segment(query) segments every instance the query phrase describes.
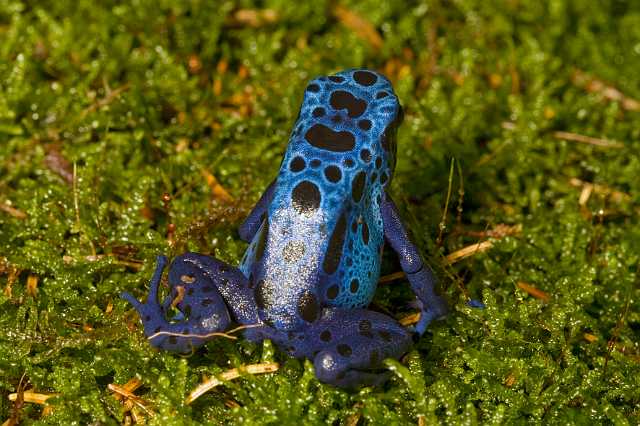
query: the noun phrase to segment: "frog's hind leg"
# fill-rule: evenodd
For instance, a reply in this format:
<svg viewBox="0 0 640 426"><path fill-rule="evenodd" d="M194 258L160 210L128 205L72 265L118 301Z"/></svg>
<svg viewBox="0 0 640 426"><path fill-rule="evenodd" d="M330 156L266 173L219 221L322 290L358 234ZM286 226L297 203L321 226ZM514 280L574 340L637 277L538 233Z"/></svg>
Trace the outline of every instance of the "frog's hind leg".
<svg viewBox="0 0 640 426"><path fill-rule="evenodd" d="M130 294L123 292L122 297L133 305L139 313L143 323L145 334L152 345L165 350L187 353L216 337L228 329L233 321L243 324L250 324L257 321L257 313L247 280L238 269L211 257L193 253L185 253L174 260L169 269L168 279L170 287L170 293L160 305L158 301L158 289L167 260L164 256L159 256L146 303L141 303Z"/></svg>
<svg viewBox="0 0 640 426"><path fill-rule="evenodd" d="M347 309L329 308L324 310L321 318L303 331L288 333L286 341L283 333L273 340L294 356L313 359L316 375L320 381L345 388L355 388L359 386L377 385L387 380L390 373L384 369L382 361L387 358L398 358L407 352L413 343L411 334L394 319L380 313L364 309Z"/></svg>

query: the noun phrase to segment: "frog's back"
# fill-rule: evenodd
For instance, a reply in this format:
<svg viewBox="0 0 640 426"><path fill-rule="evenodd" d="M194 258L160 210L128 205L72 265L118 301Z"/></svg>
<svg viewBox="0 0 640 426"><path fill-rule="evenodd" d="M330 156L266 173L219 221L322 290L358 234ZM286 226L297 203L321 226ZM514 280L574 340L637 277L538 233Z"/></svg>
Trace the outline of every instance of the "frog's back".
<svg viewBox="0 0 640 426"><path fill-rule="evenodd" d="M384 188L389 182L395 161L395 130L400 107L390 83L382 75L366 70L348 70L332 76L314 79L307 87L303 103L283 160L267 215L251 246L244 268L256 286L256 298L263 318L281 329L295 328L303 321L312 322L319 314L320 306L365 307L373 296L379 275L380 257L383 245L383 225L379 207Z"/></svg>

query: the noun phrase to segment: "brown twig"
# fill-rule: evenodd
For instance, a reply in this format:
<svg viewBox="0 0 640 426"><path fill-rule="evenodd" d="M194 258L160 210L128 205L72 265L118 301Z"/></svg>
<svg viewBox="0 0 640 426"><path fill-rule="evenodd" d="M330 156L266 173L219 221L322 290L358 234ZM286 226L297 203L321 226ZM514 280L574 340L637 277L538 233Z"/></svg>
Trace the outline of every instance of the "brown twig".
<svg viewBox="0 0 640 426"><path fill-rule="evenodd" d="M577 188L582 188L583 193L587 187L589 191L600 195L609 196L612 201L617 203L631 200L631 196L628 194L614 189L606 185L598 184L593 183L581 180L577 178L571 178L569 181L570 185ZM585 198L584 204L589 198L581 193L580 201Z"/></svg>
<svg viewBox="0 0 640 426"><path fill-rule="evenodd" d="M401 325L406 327L407 326L412 325L418 323L421 315L420 312L416 312L405 316L399 319L398 321Z"/></svg>
<svg viewBox="0 0 640 426"><path fill-rule="evenodd" d="M21 272L21 270L7 262L5 258L4 268L8 273L6 285L3 291L3 293L6 297L11 298L12 296L12 289L13 285L19 276Z"/></svg>
<svg viewBox="0 0 640 426"><path fill-rule="evenodd" d="M19 424L21 412L23 408L25 403L24 398L25 379L26 373L23 373L18 384L17 389L17 393L9 395L9 399L14 402L11 412L10 418L6 420L3 424L3 426L15 426Z"/></svg>
<svg viewBox="0 0 640 426"><path fill-rule="evenodd" d="M384 43L381 36L371 22L370 22L358 14L340 5L336 5L334 8L334 14L339 21L346 27L354 32L354 33L367 42L374 48L378 50L382 48Z"/></svg>
<svg viewBox="0 0 640 426"><path fill-rule="evenodd" d="M132 387L126 388L113 383L111 383L106 387L111 391L118 395L116 399L129 401L134 404L138 407L142 409L145 413L151 417L155 416L155 412L150 408L149 408L151 404L143 399L137 396L130 390ZM133 387L134 391L137 387Z"/></svg>
<svg viewBox="0 0 640 426"><path fill-rule="evenodd" d="M29 274L27 278L27 292L31 297L35 297L37 296L38 276L31 274Z"/></svg>
<svg viewBox="0 0 640 426"><path fill-rule="evenodd" d="M623 148L625 144L619 143L621 142L605 139L592 137L574 133L562 131L553 131L553 136L558 139L588 144L601 147L608 148Z"/></svg>
<svg viewBox="0 0 640 426"><path fill-rule="evenodd" d="M444 258L444 264L447 265L453 264L477 253L483 252L491 248L494 244L490 241L482 241L465 247L461 249L451 253ZM406 275L403 271L399 271L380 277L378 284L385 284L399 279L403 279Z"/></svg>
<svg viewBox="0 0 640 426"><path fill-rule="evenodd" d="M247 26L257 28L277 22L279 18L277 11L272 9L238 9L224 25L228 27L240 27Z"/></svg>
<svg viewBox="0 0 640 426"><path fill-rule="evenodd" d="M116 385L117 389L122 389L128 392L133 392L142 386L143 382L136 377L131 378L126 384L121 386ZM114 397L118 400L122 400L127 397L114 390Z"/></svg>
<svg viewBox="0 0 640 426"><path fill-rule="evenodd" d="M225 406L232 409L241 407L241 405L236 401L232 399L226 399L224 402Z"/></svg>
<svg viewBox="0 0 640 426"><path fill-rule="evenodd" d="M562 131L556 131L552 133L554 138L562 140L576 142L607 148L623 148L624 144L617 141L592 137L570 132ZM502 122L501 127L506 130L515 130L517 126L514 122Z"/></svg>
<svg viewBox="0 0 640 426"><path fill-rule="evenodd" d="M27 218L27 214L16 208L11 206L11 204L7 201L3 201L5 202L0 202L0 210L3 211L11 216L16 218L19 219L23 219Z"/></svg>
<svg viewBox="0 0 640 426"><path fill-rule="evenodd" d="M22 398L23 402L29 403L33 403L41 405L45 405L46 401L50 398L60 395L59 393L52 393L48 394L35 392L31 390L22 392ZM17 401L19 398L19 393L12 393L8 395L10 401Z"/></svg>
<svg viewBox="0 0 640 426"><path fill-rule="evenodd" d="M549 302L551 296L547 293L525 282L519 281L517 284L518 288L519 288L535 298L542 300L545 302Z"/></svg>
<svg viewBox="0 0 640 426"><path fill-rule="evenodd" d="M231 369L218 375L218 377L214 377L207 379L193 390L186 399L186 404L190 404L205 393L210 390L220 385L224 384L224 382L235 379L242 376L244 374L249 374L253 375L258 374L272 373L279 369L279 364L274 362L269 363L253 364Z"/></svg>
<svg viewBox="0 0 640 426"><path fill-rule="evenodd" d="M487 240L487 241L478 242L451 253L445 257L445 265L449 265L457 262L472 255L486 251L493 246L493 242Z"/></svg>
<svg viewBox="0 0 640 426"><path fill-rule="evenodd" d="M212 192L214 198L219 199L225 202L229 203L234 201L233 197L229 193L218 181L214 175L205 169L202 169L201 172L207 183Z"/></svg>
<svg viewBox="0 0 640 426"><path fill-rule="evenodd" d="M590 76L579 70L576 70L571 77L573 83L591 93L596 93L601 94L606 100L620 102L623 109L631 111L640 111L640 102L623 94L620 90L602 81Z"/></svg>
<svg viewBox="0 0 640 426"><path fill-rule="evenodd" d="M492 229L487 230L483 231L466 231L460 232L460 234L476 238L493 238L498 239L503 238L507 236L519 235L523 229L521 224L512 225L502 224L498 224Z"/></svg>
<svg viewBox="0 0 640 426"><path fill-rule="evenodd" d="M377 284L384 284L397 280L402 279L406 277L406 274L402 271L398 271L381 277L380 278Z"/></svg>
<svg viewBox="0 0 640 426"><path fill-rule="evenodd" d="M587 342L592 343L596 342L598 340L598 336L595 335L590 333L585 333L584 332L583 337Z"/></svg>

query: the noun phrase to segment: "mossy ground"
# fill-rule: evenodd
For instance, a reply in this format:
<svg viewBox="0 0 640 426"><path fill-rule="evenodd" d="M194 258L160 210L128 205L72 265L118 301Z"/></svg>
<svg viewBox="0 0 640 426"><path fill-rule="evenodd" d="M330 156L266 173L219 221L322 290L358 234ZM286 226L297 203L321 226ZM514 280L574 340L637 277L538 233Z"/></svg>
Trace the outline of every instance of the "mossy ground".
<svg viewBox="0 0 640 426"><path fill-rule="evenodd" d="M154 424L226 423L333 424L409 424L640 423L640 221L640 96L640 2L616 0L450 0L413 2L343 1L235 1L34 1L0 0L0 421L17 418L24 424L118 424L124 420L123 408L106 387L138 377L145 385L135 392L155 411ZM403 362L388 364L396 373L386 386L350 394L318 383L309 364L290 359L268 346L220 339L187 359L153 350L145 341L136 314L118 295L123 289L144 295L158 254L176 255L188 249L208 253L236 264L246 245L237 236L236 228L277 170L307 79L360 65L380 70L392 78L407 115L399 134L399 165L391 190L439 280L452 309L448 318L435 324ZM261 360L282 362L279 373L238 379L186 406L183 398L204 376ZM411 297L405 282L380 287L375 304L400 316ZM46 410L30 402L18 407L7 399L22 379L33 391L59 394ZM445 255L494 235L493 247L449 266ZM465 308L466 293L485 302L485 310ZM392 255L386 254L384 274L399 270ZM520 233L488 232L503 225L522 227ZM599 140L571 141L582 134ZM544 293L522 290L523 282Z"/></svg>

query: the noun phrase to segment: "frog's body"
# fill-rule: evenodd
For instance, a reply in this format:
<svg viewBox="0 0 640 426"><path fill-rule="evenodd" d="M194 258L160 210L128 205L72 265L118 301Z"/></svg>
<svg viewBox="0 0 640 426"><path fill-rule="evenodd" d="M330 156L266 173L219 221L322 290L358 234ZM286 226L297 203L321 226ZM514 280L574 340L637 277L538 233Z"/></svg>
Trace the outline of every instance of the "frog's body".
<svg viewBox="0 0 640 426"><path fill-rule="evenodd" d="M173 290L160 307L157 302L157 286L166 260L160 259L148 302L142 305L129 295L124 295L139 311L152 344L167 350L184 351L203 344L215 332L224 331L233 320L243 324L263 324L246 335L253 340L269 338L293 355L313 359L318 377L324 381L342 386L375 383L385 378L374 371L384 358L401 356L411 344L410 333L390 317L365 309L373 297L379 277L381 255L385 239L399 255L423 313L416 329L421 335L431 319L441 316L446 312L444 302L433 291L433 277L409 238L385 189L394 171L396 150L396 129L402 119L402 110L390 84L382 75L369 70L349 70L329 77L321 77L310 82L279 173L240 229L241 238L251 242L238 270L206 255L187 253L174 260L168 277ZM177 296L180 315L177 322L168 322L165 315Z"/></svg>
<svg viewBox="0 0 640 426"><path fill-rule="evenodd" d="M380 257L383 240L383 226L380 201L392 170L395 145L395 120L400 117L399 104L388 81L382 77L366 71L360 71L369 85L358 84L349 72L313 80L307 87L303 103L273 190L272 199L267 208L267 214L254 238L240 269L256 283L256 295L261 317L278 329L287 330L303 327L305 321L296 311L307 311L311 318L318 314L304 304L350 308L366 307L372 299L379 276Z"/></svg>

